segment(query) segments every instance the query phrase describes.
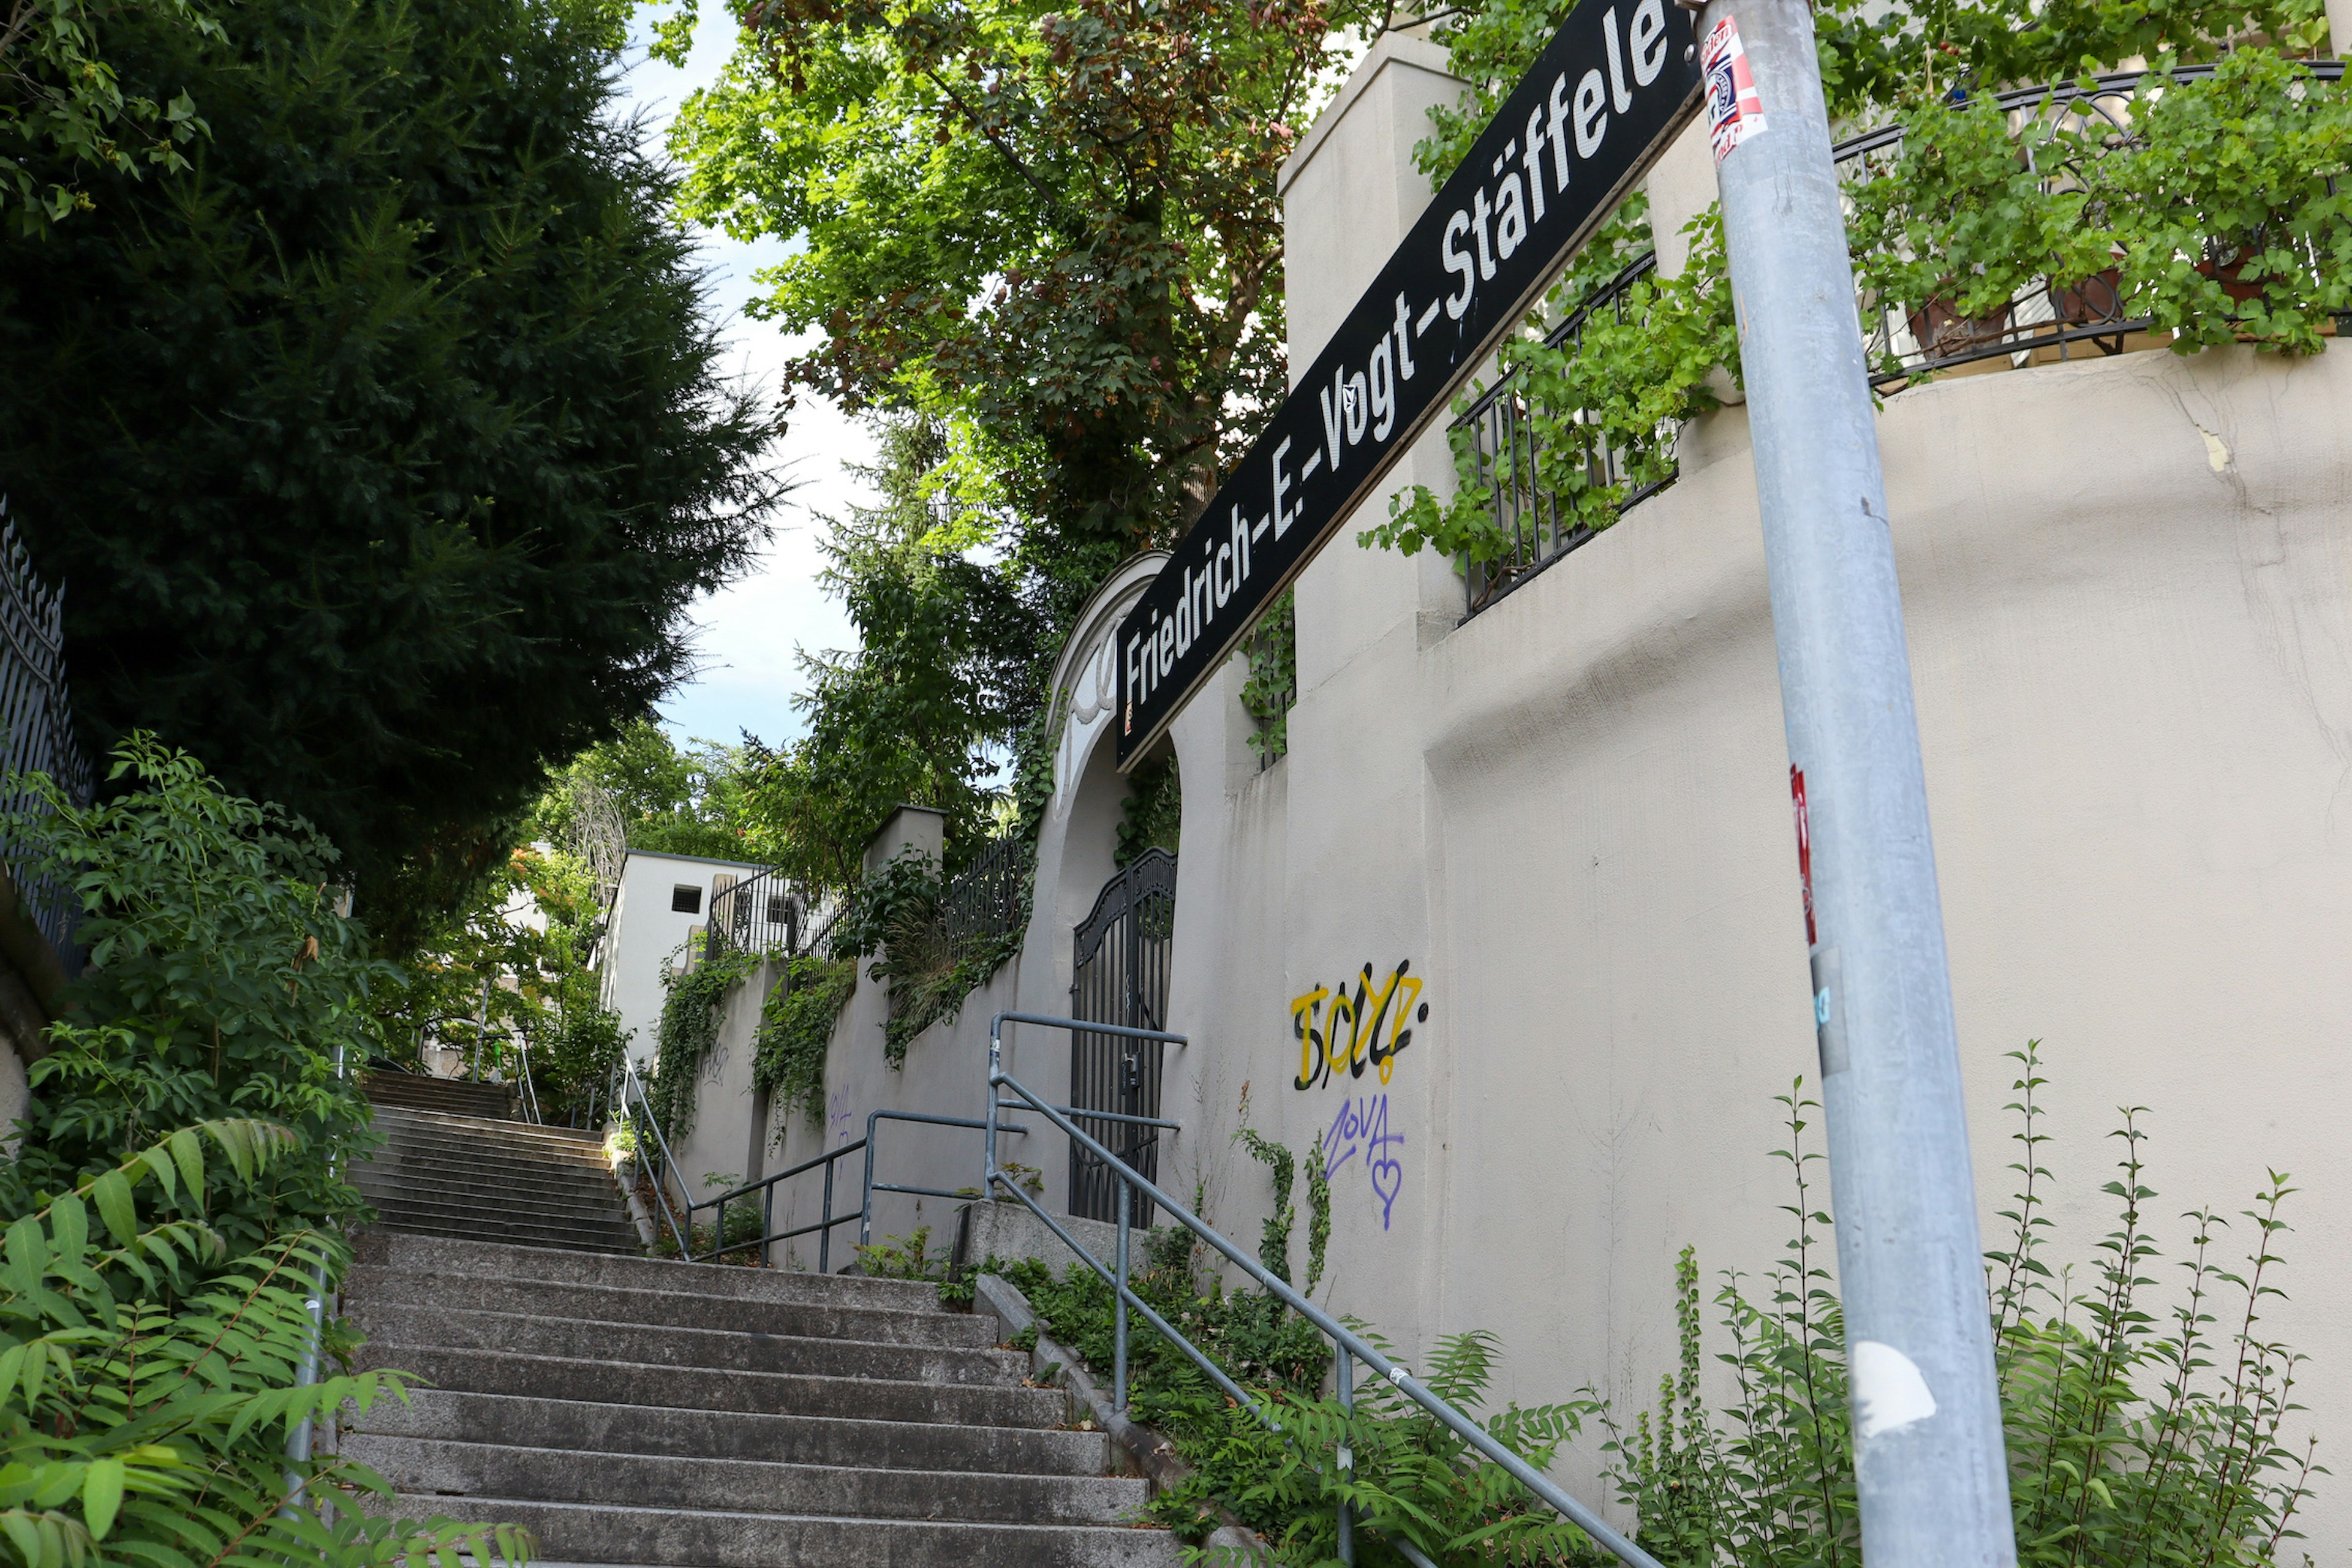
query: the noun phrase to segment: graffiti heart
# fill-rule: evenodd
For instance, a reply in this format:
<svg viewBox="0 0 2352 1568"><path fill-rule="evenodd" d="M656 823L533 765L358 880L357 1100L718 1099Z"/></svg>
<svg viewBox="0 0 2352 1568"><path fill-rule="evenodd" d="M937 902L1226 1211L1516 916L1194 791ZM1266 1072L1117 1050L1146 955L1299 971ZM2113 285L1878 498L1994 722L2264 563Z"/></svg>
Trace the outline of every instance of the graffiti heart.
<svg viewBox="0 0 2352 1568"><path fill-rule="evenodd" d="M1423 983L1408 973L1410 960L1400 961L1383 980L1375 981L1372 963L1365 963L1350 991L1345 981L1336 989L1318 985L1290 1001L1293 1034L1301 1049L1300 1070L1293 1087L1304 1092L1329 1081L1340 1069L1360 1079L1369 1067L1376 1069L1381 1085L1389 1084L1396 1058L1412 1042L1412 1023L1426 1023L1429 1005L1419 1001Z"/></svg>

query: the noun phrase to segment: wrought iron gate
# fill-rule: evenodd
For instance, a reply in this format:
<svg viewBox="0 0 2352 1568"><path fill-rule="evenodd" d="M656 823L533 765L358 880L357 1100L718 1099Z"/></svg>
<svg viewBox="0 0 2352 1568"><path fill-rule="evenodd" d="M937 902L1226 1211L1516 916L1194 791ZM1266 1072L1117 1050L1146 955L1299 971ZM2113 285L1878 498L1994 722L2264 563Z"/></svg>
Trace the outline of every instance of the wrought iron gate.
<svg viewBox="0 0 2352 1568"><path fill-rule="evenodd" d="M1150 1029L1165 1029L1177 863L1166 849L1147 849L1105 885L1092 910L1075 931L1072 1017ZM1156 1182L1158 1129L1083 1115L1088 1110L1155 1119L1160 1113L1163 1044L1160 1042L1073 1031L1070 1086L1076 1123L1146 1177ZM1116 1221L1118 1184L1099 1160L1071 1144L1070 1213L1080 1217ZM1154 1207L1138 1194L1129 1217L1136 1226L1150 1226Z"/></svg>

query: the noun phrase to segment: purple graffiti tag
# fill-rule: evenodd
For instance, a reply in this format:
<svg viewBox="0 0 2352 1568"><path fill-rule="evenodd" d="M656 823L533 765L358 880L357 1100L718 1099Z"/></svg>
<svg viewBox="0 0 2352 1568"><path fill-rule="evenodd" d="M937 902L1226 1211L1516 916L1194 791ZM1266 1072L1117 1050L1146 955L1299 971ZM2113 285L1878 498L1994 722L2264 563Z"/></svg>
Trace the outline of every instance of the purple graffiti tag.
<svg viewBox="0 0 2352 1568"><path fill-rule="evenodd" d="M828 1097L828 1131L837 1142L847 1142L851 1134L853 1119L849 1110L845 1091L836 1091Z"/></svg>
<svg viewBox="0 0 2352 1568"><path fill-rule="evenodd" d="M1383 1230L1391 1229L1393 1207L1402 1189L1402 1163L1386 1152L1391 1145L1401 1149L1406 1142L1404 1136L1388 1131L1389 1095L1383 1094L1344 1100L1324 1139L1327 1180L1362 1152L1370 1186L1381 1205Z"/></svg>

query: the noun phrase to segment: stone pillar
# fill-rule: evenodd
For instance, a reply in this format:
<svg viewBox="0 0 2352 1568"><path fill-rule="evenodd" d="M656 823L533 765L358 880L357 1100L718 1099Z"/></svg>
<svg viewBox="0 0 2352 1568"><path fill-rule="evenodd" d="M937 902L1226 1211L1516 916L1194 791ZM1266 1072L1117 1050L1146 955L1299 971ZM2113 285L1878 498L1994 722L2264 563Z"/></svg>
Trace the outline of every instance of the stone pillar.
<svg viewBox="0 0 2352 1568"><path fill-rule="evenodd" d="M944 860L944 814L937 809L901 803L865 847L863 860L865 870L870 877L910 847L939 864Z"/></svg>

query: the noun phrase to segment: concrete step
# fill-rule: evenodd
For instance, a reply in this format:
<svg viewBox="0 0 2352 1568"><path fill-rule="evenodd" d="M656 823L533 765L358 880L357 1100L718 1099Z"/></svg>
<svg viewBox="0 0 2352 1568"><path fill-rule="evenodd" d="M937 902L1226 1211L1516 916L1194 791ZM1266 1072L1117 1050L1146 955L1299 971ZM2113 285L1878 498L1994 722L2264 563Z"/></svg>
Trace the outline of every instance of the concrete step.
<svg viewBox="0 0 2352 1568"><path fill-rule="evenodd" d="M560 1318L792 1336L835 1338L877 1343L987 1348L994 1343L996 1322L992 1316L939 1310L916 1311L809 1302L749 1300L681 1289L660 1290L564 1283L431 1270L415 1274L361 1264L350 1269L344 1289L358 1303L372 1306L411 1304L442 1310L524 1312Z"/></svg>
<svg viewBox="0 0 2352 1568"><path fill-rule="evenodd" d="M554 1250L579 1251L593 1256L641 1256L643 1242L634 1230L532 1226L527 1222L490 1218L477 1215L458 1220L413 1215L400 1209L387 1211L379 1207L377 1219L362 1235L430 1240L468 1240Z"/></svg>
<svg viewBox="0 0 2352 1568"><path fill-rule="evenodd" d="M584 1183L566 1188L551 1189L520 1180L503 1192L478 1183L443 1184L364 1166L353 1170L353 1183L373 1199L385 1199L469 1210L524 1210L553 1215L572 1214L600 1218L627 1212L625 1198L619 1189L607 1181L601 1188Z"/></svg>
<svg viewBox="0 0 2352 1568"><path fill-rule="evenodd" d="M940 1385L870 1378L653 1364L413 1343L376 1338L362 1347L357 1359L362 1369L404 1369L445 1388L522 1396L718 1411L773 1413L851 1419L1035 1427L1059 1426L1067 1416L1066 1397L1058 1390L1019 1386Z"/></svg>
<svg viewBox="0 0 2352 1568"><path fill-rule="evenodd" d="M611 1224L629 1225L625 1202L616 1187L601 1194L587 1191L567 1198L520 1191L502 1195L488 1191L426 1187L412 1183L394 1182L355 1172L355 1186L381 1207L400 1207L456 1219L480 1214L502 1215L557 1225L597 1226Z"/></svg>
<svg viewBox="0 0 2352 1568"><path fill-rule="evenodd" d="M541 1146L554 1152L587 1153L601 1156L604 1139L599 1132L417 1106L378 1104L374 1106L376 1121L381 1128L397 1127L424 1135L494 1138L519 1145Z"/></svg>
<svg viewBox="0 0 2352 1568"><path fill-rule="evenodd" d="M521 1525L534 1532L545 1558L569 1563L710 1568L1179 1568L1184 1554L1169 1531L1144 1528L856 1519L715 1510L691 1510L541 1501L482 1496L466 1499L468 1515ZM447 1500L428 1495L399 1494L375 1510L412 1518L449 1511Z"/></svg>
<svg viewBox="0 0 2352 1568"><path fill-rule="evenodd" d="M478 1084L427 1076L372 1070L363 1077L363 1088L369 1098L379 1105L395 1105L442 1110L478 1116L504 1118L512 1114L513 1096L508 1086L501 1084Z"/></svg>
<svg viewBox="0 0 2352 1568"><path fill-rule="evenodd" d="M386 1398L346 1424L348 1433L682 1458L715 1455L793 1465L984 1471L1030 1475L1100 1476L1111 1468L1111 1442L1104 1433L1027 1427L941 1424L652 1406L480 1393L447 1388L416 1388L406 1403Z"/></svg>
<svg viewBox="0 0 2352 1568"><path fill-rule="evenodd" d="M542 1179L617 1181L611 1168L601 1158L564 1156L530 1149L514 1150L492 1143L453 1140L445 1144L396 1136L372 1154L370 1163L438 1176L492 1176L511 1172Z"/></svg>
<svg viewBox="0 0 2352 1568"><path fill-rule="evenodd" d="M559 1250L425 1237L362 1237L354 1261L402 1270L488 1274L504 1278L639 1289L681 1290L737 1299L921 1310L938 1309L937 1287L926 1282L688 1263L672 1260L583 1256Z"/></svg>
<svg viewBox="0 0 2352 1568"><path fill-rule="evenodd" d="M498 1496L576 1503L605 1503L624 1499L634 1507L894 1519L985 1521L1007 1523L1125 1524L1132 1521L1149 1500L1149 1484L1140 1479L794 1465L708 1457L667 1457L512 1447L370 1435L346 1438L340 1452L373 1467L402 1492L458 1497Z"/></svg>
<svg viewBox="0 0 2352 1568"><path fill-rule="evenodd" d="M581 1360L604 1358L640 1364L919 1383L963 1387L1018 1385L1028 1367L1026 1353L1010 1351L781 1335L356 1300L352 1318L373 1339L388 1344L422 1345Z"/></svg>

